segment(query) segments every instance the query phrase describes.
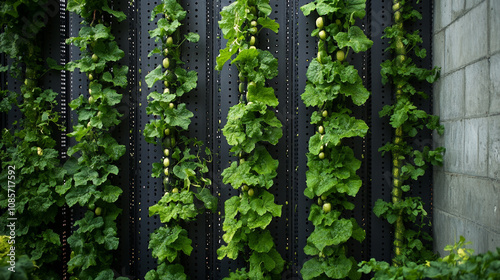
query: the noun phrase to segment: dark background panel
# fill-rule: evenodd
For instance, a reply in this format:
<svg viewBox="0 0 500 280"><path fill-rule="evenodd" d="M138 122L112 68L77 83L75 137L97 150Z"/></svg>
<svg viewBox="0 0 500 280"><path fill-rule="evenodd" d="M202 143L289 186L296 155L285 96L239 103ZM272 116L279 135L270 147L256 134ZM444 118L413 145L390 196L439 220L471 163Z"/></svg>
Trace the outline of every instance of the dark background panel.
<svg viewBox="0 0 500 280"><path fill-rule="evenodd" d="M304 195L304 191L306 187L307 158L309 138L314 135L316 129L315 125L310 124L311 115L314 110L305 106L300 96L304 91L306 84L306 73L311 60L317 56L317 38L310 35L313 30L316 29L315 22L317 15L312 15L305 17L299 7L311 2L307 0L296 1L295 16L296 21L294 35L296 43L294 44L295 72L298 74L294 78L294 82L296 87L294 91L296 121L293 134L296 154L294 163L296 171L295 189L294 196L295 194L296 211L294 219L296 224L296 267L294 276L297 277L303 264L312 257L304 254L303 249L306 245L307 239L314 229L314 226L308 220L310 207L315 201L311 200Z"/></svg>
<svg viewBox="0 0 500 280"><path fill-rule="evenodd" d="M389 202L391 195L392 183L391 178L391 157L389 153L384 156L377 150L392 139L393 133L388 121L379 117L379 112L384 106L392 103L392 91L390 86L381 84L380 65L385 60L390 58L389 53L384 51L388 46L388 40L381 38L383 31L386 27L391 25L392 5L392 1L388 0L382 0L380 1L371 1L369 13L371 22L370 30L371 30L370 38L374 43L370 50L371 62L370 72L371 80L371 108L369 117L371 121L370 132L370 144L371 152L370 156L371 166L369 174L371 185L369 210L373 209L374 204L379 198ZM392 230L389 224L385 221L378 218L370 210L369 215L370 219L369 234L366 241L370 244L369 256L382 261L390 261L392 257Z"/></svg>

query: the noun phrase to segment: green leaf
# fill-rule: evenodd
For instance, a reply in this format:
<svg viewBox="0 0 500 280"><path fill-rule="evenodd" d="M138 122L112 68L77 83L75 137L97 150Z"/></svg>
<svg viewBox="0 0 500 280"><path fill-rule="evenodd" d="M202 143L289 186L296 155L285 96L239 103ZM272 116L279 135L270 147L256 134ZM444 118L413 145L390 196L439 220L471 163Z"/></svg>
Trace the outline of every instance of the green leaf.
<svg viewBox="0 0 500 280"><path fill-rule="evenodd" d="M113 68L113 75L109 72L105 72L102 77L104 81L112 83L116 86L121 87L126 87L127 84L127 80L128 66L122 66L114 65Z"/></svg>
<svg viewBox="0 0 500 280"><path fill-rule="evenodd" d="M186 71L186 70L182 68L178 68L175 70L175 74L177 78L177 83L178 81L179 85L176 89L176 95L180 97L181 96L185 93L189 92L197 87L198 73L195 71Z"/></svg>
<svg viewBox="0 0 500 280"><path fill-rule="evenodd" d="M278 33L279 29L279 25L275 20L271 19L268 17L260 17L257 19L258 25L259 23L262 27L263 28L267 28L271 30L276 33Z"/></svg>
<svg viewBox="0 0 500 280"><path fill-rule="evenodd" d="M126 147L117 143L116 139L115 139L109 134L105 134L102 138L98 139L97 144L102 147L104 147L104 150L107 155L113 160L117 160L123 156L124 155L126 151Z"/></svg>
<svg viewBox="0 0 500 280"><path fill-rule="evenodd" d="M317 11L320 16L331 14L332 14L338 11L341 7L336 1L317 1L316 8Z"/></svg>
<svg viewBox="0 0 500 280"><path fill-rule="evenodd" d="M71 12L73 12L77 14L81 14L86 2L85 0L69 0L67 4L67 10Z"/></svg>
<svg viewBox="0 0 500 280"><path fill-rule="evenodd" d="M114 274L112 270L111 269L107 269L100 272L95 279L96 280L105 280L114 279Z"/></svg>
<svg viewBox="0 0 500 280"><path fill-rule="evenodd" d="M330 257L322 264L322 268L327 276L333 279L343 279L347 277L350 271L353 264L345 255L340 255L337 257Z"/></svg>
<svg viewBox="0 0 500 280"><path fill-rule="evenodd" d="M270 251L273 248L274 244L273 239L269 231L265 230L266 231L255 231L249 234L248 237L248 245L251 250L261 253L265 253Z"/></svg>
<svg viewBox="0 0 500 280"><path fill-rule="evenodd" d="M389 204L381 199L378 199L375 204L373 211L374 213L377 217L381 217L381 215L385 214L389 208L388 205Z"/></svg>
<svg viewBox="0 0 500 280"><path fill-rule="evenodd" d="M351 47L356 53L368 50L373 44L373 41L369 40L363 32L358 26L351 26L347 33L343 32L340 32L333 37L337 41L339 48Z"/></svg>
<svg viewBox="0 0 500 280"><path fill-rule="evenodd" d="M337 245L345 242L350 238L352 234L352 230L353 226L350 220L342 219L333 223L331 227L323 227L317 226L311 234L307 240L308 244L313 244L318 250L322 251L325 247L333 245Z"/></svg>
<svg viewBox="0 0 500 280"><path fill-rule="evenodd" d="M149 31L150 37L156 37L160 38L172 35L181 25L181 24L178 20L174 20L172 21L166 18L162 18L158 20L157 24L157 28Z"/></svg>
<svg viewBox="0 0 500 280"><path fill-rule="evenodd" d="M115 11L111 9L108 5L107 1L105 1L103 7L102 5L102 10L112 15L117 18L118 21L120 22L126 19L126 15L123 12L119 11Z"/></svg>
<svg viewBox="0 0 500 280"><path fill-rule="evenodd" d="M274 90L274 89L270 87L266 87L262 86L259 84L257 87L249 89L247 95L247 101L252 102L257 102L255 101L261 102L269 106L271 106L275 107L279 104L278 99L275 95Z"/></svg>
<svg viewBox="0 0 500 280"><path fill-rule="evenodd" d="M158 228L155 232L151 234L150 241L148 248L152 250L153 257L157 258L159 263L161 263L166 260L173 262L177 257L180 251L184 252L186 255L190 255L192 250L191 241L187 235L187 231L177 225L173 227L167 227L167 226Z"/></svg>
<svg viewBox="0 0 500 280"><path fill-rule="evenodd" d="M184 35L187 41L188 40L189 42L193 42L195 43L199 41L200 37L200 35L196 33L190 32L186 35Z"/></svg>
<svg viewBox="0 0 500 280"><path fill-rule="evenodd" d="M191 123L191 119L194 115L193 113L186 108L186 104L182 103L177 106L177 108L165 110L165 121L171 126L178 126L185 130L187 130L190 123Z"/></svg>
<svg viewBox="0 0 500 280"><path fill-rule="evenodd" d="M210 210L214 213L217 209L217 198L211 194L210 190L206 188L203 188L200 192L196 194L196 197L204 203L206 209Z"/></svg>
<svg viewBox="0 0 500 280"><path fill-rule="evenodd" d="M60 65L53 59L49 57L48 57L46 61L47 63L48 68L51 69L60 71L64 69L64 66Z"/></svg>
<svg viewBox="0 0 500 280"><path fill-rule="evenodd" d="M361 79L358 75L357 78L357 82L353 84L341 84L340 89L340 91L346 95L346 96L350 96L353 101L354 104L359 106L365 103L369 97L370 96L370 92L366 89L362 83Z"/></svg>
<svg viewBox="0 0 500 280"><path fill-rule="evenodd" d="M229 60L230 60L233 55L237 53L238 49L238 47L237 46L229 45L230 43L229 41L228 44L229 46L224 49L220 50L219 54L216 59L216 65L215 70L221 71L225 63Z"/></svg>
<svg viewBox="0 0 500 280"><path fill-rule="evenodd" d="M152 270L147 273L145 277L145 280L186 280L187 278L186 274L184 272L184 267L180 264L171 264L163 263L158 266L157 270Z"/></svg>
<svg viewBox="0 0 500 280"><path fill-rule="evenodd" d="M166 77L162 71L162 65L158 65L156 68L146 75L145 80L149 88L153 87L153 86L157 81L162 80Z"/></svg>
<svg viewBox="0 0 500 280"><path fill-rule="evenodd" d="M265 86L266 79L270 79L275 78L277 74L278 64L277 59L268 51L263 51L259 49L247 49L240 51L239 55L231 63L238 63L242 66L238 68L248 79L248 81L253 81L258 85Z"/></svg>
<svg viewBox="0 0 500 280"><path fill-rule="evenodd" d="M162 223L167 223L174 219L180 219L188 221L191 220L198 215L198 211L193 203L193 193L189 192L181 192L179 193L166 193L160 200L157 204L149 207L149 215L152 216L158 214Z"/></svg>
<svg viewBox="0 0 500 280"><path fill-rule="evenodd" d="M87 166L84 166L79 172L74 175L75 185L76 186L86 185L88 183L87 182L95 180L99 177L99 173L96 171Z"/></svg>
<svg viewBox="0 0 500 280"><path fill-rule="evenodd" d="M108 185L106 185L103 187L101 199L106 202L112 203L117 201L122 192L123 192L122 189L116 186Z"/></svg>
<svg viewBox="0 0 500 280"><path fill-rule="evenodd" d="M250 208L255 211L258 215L263 215L267 213L271 213L273 217L277 217L281 216L281 211L282 205L278 205L274 203L274 196L270 193L266 191L261 191L262 193L260 198L256 198L251 200L250 204Z"/></svg>
<svg viewBox="0 0 500 280"><path fill-rule="evenodd" d="M78 231L82 233L89 232L90 232L98 228L101 228L104 224L103 218L99 216L95 216L93 212L89 211L88 210L85 214L84 218L81 219L75 222L74 226L79 226Z"/></svg>
<svg viewBox="0 0 500 280"><path fill-rule="evenodd" d="M316 6L315 2L311 2L307 4L300 7L301 12L302 11L305 16L308 16L312 11L316 10Z"/></svg>
<svg viewBox="0 0 500 280"><path fill-rule="evenodd" d="M343 138L360 137L364 137L368 130L368 126L363 120L359 120L353 117L351 117L343 112L338 113L333 111L327 121L324 122L325 131L325 135L323 139L323 143L328 143L337 146Z"/></svg>
<svg viewBox="0 0 500 280"><path fill-rule="evenodd" d="M94 53L102 60L109 61L117 61L124 57L124 51L120 49L115 41L108 42L106 41L99 40L95 43L95 47L93 49Z"/></svg>
<svg viewBox="0 0 500 280"><path fill-rule="evenodd" d="M272 10L271 5L270 7L269 1L265 0L260 0L255 2L257 2L257 7L258 11L262 13L266 16L268 16L271 14Z"/></svg>
<svg viewBox="0 0 500 280"><path fill-rule="evenodd" d="M323 262L320 262L318 258L313 258L308 260L304 263L300 272L304 280L310 280L314 279L322 274L323 274L322 263Z"/></svg>

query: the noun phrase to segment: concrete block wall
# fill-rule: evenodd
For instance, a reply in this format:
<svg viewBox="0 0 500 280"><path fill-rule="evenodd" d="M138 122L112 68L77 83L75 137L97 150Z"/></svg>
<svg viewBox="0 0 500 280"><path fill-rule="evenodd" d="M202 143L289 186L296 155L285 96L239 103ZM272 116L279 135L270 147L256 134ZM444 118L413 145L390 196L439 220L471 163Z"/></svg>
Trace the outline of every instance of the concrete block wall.
<svg viewBox="0 0 500 280"><path fill-rule="evenodd" d="M443 249L446 245L455 243L461 235L473 243L472 247L477 254L500 247L500 0L435 0L434 5L433 64L442 68L440 81L434 85L434 113L440 115L445 131L443 136L434 136L436 146L443 146L447 149L443 167L434 168L433 201L434 248L443 256L447 254Z"/></svg>

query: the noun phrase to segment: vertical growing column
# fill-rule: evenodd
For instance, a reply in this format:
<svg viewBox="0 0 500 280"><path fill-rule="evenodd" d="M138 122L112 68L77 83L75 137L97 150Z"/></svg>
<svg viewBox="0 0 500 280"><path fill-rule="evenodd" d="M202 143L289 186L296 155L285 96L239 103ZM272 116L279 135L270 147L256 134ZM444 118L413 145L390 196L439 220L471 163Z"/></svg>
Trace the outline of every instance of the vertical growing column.
<svg viewBox="0 0 500 280"><path fill-rule="evenodd" d="M382 117L389 117L389 122L394 130L394 139L379 149L382 153L390 152L392 156L393 167L392 172L393 177L392 184L393 185L391 202L377 201L374 208L374 213L378 216L387 219L389 223L394 225L394 253L393 264L397 266L409 261L416 262L435 259L431 250L431 238L423 229L424 219L428 216L420 197L412 197L407 194L411 189L411 180L418 180L430 165L441 165L444 151L442 147L432 150L430 146L412 147L412 141L422 129L436 130L441 135L444 129L439 123L439 118L419 109L416 104L419 98L428 98L427 94L416 89L417 83L425 81L433 83L439 75L439 68L428 69L418 68L412 57L422 58L426 57L426 50L419 47L422 41L419 31L411 32L407 29L408 23L421 19L421 14L412 7L411 1L395 0L393 7L394 24L386 28L383 37L388 38L390 43L388 50L392 53L394 58L383 62L381 66L382 84L391 83L395 91L394 104L385 106L379 114Z"/></svg>
<svg viewBox="0 0 500 280"><path fill-rule="evenodd" d="M278 161L272 158L266 147L266 143L276 145L282 136L281 123L275 116L274 109L278 104L273 88L267 86L266 81L277 76L277 59L268 51L258 49L257 35L264 27L278 33L279 25L269 17L271 10L268 0L238 0L222 9L219 25L227 42L226 48L222 49L217 59L216 70L220 70L228 60L238 68L240 102L230 108L223 133L231 147L231 152L240 158L223 171L223 183L229 184L234 188L240 190L240 195L231 198L225 202L225 214L223 226L224 234L223 239L226 244L218 249L219 259L227 258L234 259L241 255L248 262L248 266L231 273L228 279L279 279L285 263L277 251L272 237L267 227L274 217L281 217L281 206L274 203L274 196L268 191L273 185L273 180L277 174Z"/></svg>
<svg viewBox="0 0 500 280"><path fill-rule="evenodd" d="M180 66L184 63L181 59L181 46L186 41L195 42L199 41L199 34L190 33L183 36L180 32L181 21L185 19L187 13L176 0L164 0L153 9L151 16L152 22L159 15L163 15L157 22L156 28L148 32L160 46L151 51L150 55L159 54L163 57L162 63L158 66L144 78L150 88L157 82L163 82L163 92L155 91L149 94L146 112L154 117L147 125L144 130L145 140L153 144L161 144L163 156L161 162L153 163L152 177L162 178L164 195L157 203L149 208L149 216L158 215L163 225L151 234L149 244L153 257L158 259L158 268L150 271L145 275L145 280L176 279L187 279L181 261L182 253L190 256L192 249L192 240L188 237L188 233L182 226L183 222L194 221L197 215L208 210L216 211L217 200L207 187L211 185L211 180L204 176L208 171L207 162L211 161L211 154L209 149L202 150L203 143L185 135L189 127L193 113L186 108L186 104L180 100L196 87L198 77L196 71L188 71Z"/></svg>
<svg viewBox="0 0 500 280"><path fill-rule="evenodd" d="M50 89L43 89L40 82L47 70L41 47L41 34L45 29L46 23L42 21L29 22L25 19L35 19L45 2L8 0L0 2L0 52L10 59L10 65L2 66L0 71L6 71L14 79L20 80L20 92L12 92L7 89L8 84L2 85L0 111L7 112L16 107L21 114L20 119L1 132L0 149L1 172L0 177L0 204L2 215L0 222L2 237L2 244L9 254L14 254L15 260L14 265L6 263L12 256L3 256L0 273L6 277L26 277L32 279L56 279L59 275L51 267L62 256L60 235L54 229L58 227L55 221L60 208L64 203L64 199L58 192L62 185L65 172L60 163L55 139L58 131L62 128L59 122L59 113L54 111L58 94Z"/></svg>
<svg viewBox="0 0 500 280"><path fill-rule="evenodd" d="M359 278L356 259L347 255L347 243L351 238L361 242L365 237L365 233L354 218L349 219L344 217L346 212L354 209L354 205L347 200L348 196L355 197L363 183L356 173L362 162L354 157L354 151L344 143L346 139L354 137L364 137L369 129L364 121L355 118L349 108L353 106L362 106L370 95L356 69L346 61L351 51L355 53L366 51L373 43L355 23L355 19L365 17L365 1L348 2L344 1L328 1L317 0L300 7L306 17L315 11L319 15L316 20L316 28L311 35L319 37L317 58L312 59L306 74L307 80L305 91L301 96L306 106L316 108L311 117L311 124L317 125L317 131L309 140L309 148L306 177L307 186L303 194L317 202L311 206L309 218L315 228L308 238L304 252L313 257L305 262L301 270L304 279L328 279Z"/></svg>
<svg viewBox="0 0 500 280"><path fill-rule="evenodd" d="M112 10L107 0L99 1L82 0L84 1L69 0L66 8L83 19L78 36L68 39L67 43L79 47L81 52L81 58L66 65L66 70L73 71L78 68L88 76L88 94L82 94L68 105L76 112L77 122L69 136L74 138L78 143L68 149L69 158L65 165L68 174L65 186L58 191L65 195L66 203L71 207L79 205L84 217L74 223L75 229L68 240L71 250L68 272L76 278L84 280L97 279L114 279L114 274L112 270L113 256L119 244L116 220L121 211L115 204L122 192L121 188L112 184L112 176L119 174L119 169L114 163L124 155L126 148L114 139L110 132L119 123L121 115L115 107L122 101L122 94L118 93L119 88L126 88L128 67L117 63L125 54L118 46L112 33L112 20L123 21L126 17L124 13Z"/></svg>

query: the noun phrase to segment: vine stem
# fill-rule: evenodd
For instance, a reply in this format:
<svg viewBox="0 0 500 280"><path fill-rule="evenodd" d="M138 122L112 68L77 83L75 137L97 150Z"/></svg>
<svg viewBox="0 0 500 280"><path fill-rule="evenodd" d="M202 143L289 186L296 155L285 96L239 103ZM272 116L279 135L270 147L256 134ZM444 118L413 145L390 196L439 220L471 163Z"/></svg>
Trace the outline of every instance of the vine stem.
<svg viewBox="0 0 500 280"><path fill-rule="evenodd" d="M403 126L398 126L395 131L394 144L396 147L392 154L393 160L393 179L392 202L396 207L403 199L403 193L402 189L403 181L401 177L403 162L402 153L401 155L399 147L403 142ZM405 226L404 227L402 208L398 212L398 216L395 224L394 247L394 253L396 257L402 255ZM394 17L396 26L399 30L398 34L403 34L404 31L403 26L403 20L400 9L394 10ZM406 57L406 51L404 47L400 48L396 48L396 67L398 68L402 67L402 64ZM400 81L396 86L396 103L400 101L403 96L402 89L403 85ZM399 35L395 38L396 42L396 46L403 46L403 35ZM400 0L393 0L394 6L401 6ZM393 258L393 266L399 266L397 258Z"/></svg>

